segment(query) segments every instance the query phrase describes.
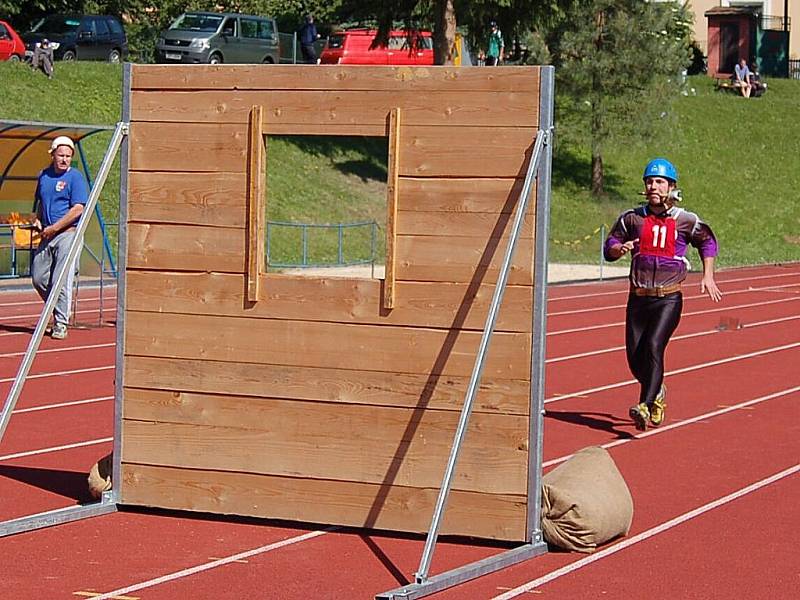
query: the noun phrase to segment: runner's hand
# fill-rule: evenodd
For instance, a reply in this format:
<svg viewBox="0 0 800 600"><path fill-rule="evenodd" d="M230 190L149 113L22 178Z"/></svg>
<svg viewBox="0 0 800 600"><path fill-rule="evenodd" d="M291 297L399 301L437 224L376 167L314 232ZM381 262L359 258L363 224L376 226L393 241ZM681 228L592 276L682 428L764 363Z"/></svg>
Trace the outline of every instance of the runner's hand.
<svg viewBox="0 0 800 600"><path fill-rule="evenodd" d="M713 277L704 276L701 281L700 285L701 291L703 294L707 293L710 298L715 302L721 302L722 294L717 285Z"/></svg>

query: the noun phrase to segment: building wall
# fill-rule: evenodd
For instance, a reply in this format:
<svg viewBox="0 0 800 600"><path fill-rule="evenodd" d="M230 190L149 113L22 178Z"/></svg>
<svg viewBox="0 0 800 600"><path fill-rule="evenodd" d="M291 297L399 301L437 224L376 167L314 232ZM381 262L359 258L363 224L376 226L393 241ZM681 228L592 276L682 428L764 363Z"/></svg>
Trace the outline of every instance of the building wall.
<svg viewBox="0 0 800 600"><path fill-rule="evenodd" d="M762 5L762 14L777 17L783 17L784 11L784 0L744 0L740 1L734 0L687 0L695 16L694 23L694 37L703 51L707 56L709 35L708 28L708 19L704 16L706 11L716 6L745 6ZM796 59L800 57L800 0L790 0L788 4L788 14L790 21L790 58Z"/></svg>

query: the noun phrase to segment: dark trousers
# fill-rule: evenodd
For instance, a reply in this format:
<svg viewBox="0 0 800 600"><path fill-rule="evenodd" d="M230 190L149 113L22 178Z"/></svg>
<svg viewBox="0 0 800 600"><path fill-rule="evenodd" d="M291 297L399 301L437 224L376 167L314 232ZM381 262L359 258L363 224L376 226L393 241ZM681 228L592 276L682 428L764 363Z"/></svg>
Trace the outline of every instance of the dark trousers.
<svg viewBox="0 0 800 600"><path fill-rule="evenodd" d="M630 370L640 384L640 403L652 404L663 382L664 370L664 352L671 336L679 324L682 308L682 294L678 292L664 297L640 297L630 294L626 311L626 346L627 358Z"/></svg>
<svg viewBox="0 0 800 600"><path fill-rule="evenodd" d="M315 49L313 44L301 44L301 51L302 57L304 62L308 64L316 64L317 60Z"/></svg>

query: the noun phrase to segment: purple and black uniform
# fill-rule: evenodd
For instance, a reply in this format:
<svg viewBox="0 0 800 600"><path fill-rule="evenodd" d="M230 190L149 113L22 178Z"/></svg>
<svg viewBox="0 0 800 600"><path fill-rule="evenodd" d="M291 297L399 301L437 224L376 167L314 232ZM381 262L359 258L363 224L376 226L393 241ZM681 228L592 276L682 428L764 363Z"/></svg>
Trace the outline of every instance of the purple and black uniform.
<svg viewBox="0 0 800 600"><path fill-rule="evenodd" d="M665 348L680 320L682 308L682 295L678 285L685 279L689 264L685 256L690 245L697 249L701 258L714 257L718 254L717 241L710 227L701 221L697 215L674 206L661 215L654 214L646 205L624 212L617 220L604 244L604 257L610 261L617 260L608 253L613 246L637 239L631 252L632 260L629 278L631 289L626 310L626 349L629 368L641 386L639 402L651 405L659 392L663 381ZM675 290L660 296L639 296L634 293L635 288L663 288Z"/></svg>

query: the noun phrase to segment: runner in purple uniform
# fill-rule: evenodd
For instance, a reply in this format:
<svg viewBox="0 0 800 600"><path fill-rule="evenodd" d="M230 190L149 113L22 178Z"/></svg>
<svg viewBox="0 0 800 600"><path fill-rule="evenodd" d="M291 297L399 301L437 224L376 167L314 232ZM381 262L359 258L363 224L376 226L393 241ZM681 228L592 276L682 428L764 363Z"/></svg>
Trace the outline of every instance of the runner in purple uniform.
<svg viewBox="0 0 800 600"><path fill-rule="evenodd" d="M649 424L657 426L664 422L666 389L663 383L665 349L680 320L682 305L681 285L686 276L689 264L685 256L690 244L697 249L703 264L703 276L700 283L701 293L707 293L713 302L720 302L722 295L714 279L714 264L718 251L717 241L710 227L697 216L674 205L680 196L676 189L677 171L667 159L658 158L648 162L643 175L647 204L626 211L619 216L605 241L604 252L606 260L614 261L631 252L630 289L626 311L626 352L630 370L640 384L639 402L628 411L638 430L644 431Z"/></svg>

